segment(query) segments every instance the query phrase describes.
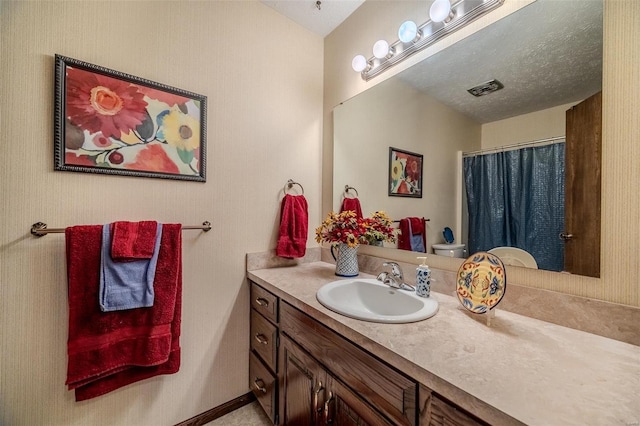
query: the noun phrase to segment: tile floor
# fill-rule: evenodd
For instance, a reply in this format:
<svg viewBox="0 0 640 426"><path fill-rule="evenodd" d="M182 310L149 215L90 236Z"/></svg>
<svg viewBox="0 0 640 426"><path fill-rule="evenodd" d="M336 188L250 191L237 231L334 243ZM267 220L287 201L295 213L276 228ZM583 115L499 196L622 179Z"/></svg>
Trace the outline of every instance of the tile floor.
<svg viewBox="0 0 640 426"><path fill-rule="evenodd" d="M273 424L266 415L257 401L256 401L244 406L226 415L206 424L206 426L268 426Z"/></svg>

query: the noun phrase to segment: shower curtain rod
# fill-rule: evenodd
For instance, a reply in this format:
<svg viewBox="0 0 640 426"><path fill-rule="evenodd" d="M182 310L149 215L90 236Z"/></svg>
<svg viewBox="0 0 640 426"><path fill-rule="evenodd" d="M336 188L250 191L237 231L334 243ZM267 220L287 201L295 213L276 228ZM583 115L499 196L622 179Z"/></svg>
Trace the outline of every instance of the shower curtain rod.
<svg viewBox="0 0 640 426"><path fill-rule="evenodd" d="M548 138L531 141L524 142L496 147L462 153L462 157L468 157L472 156L481 155L508 150L512 150L516 148L520 148L539 145L550 144L556 143L560 141L564 141L566 138L566 136L558 136L556 137Z"/></svg>
<svg viewBox="0 0 640 426"><path fill-rule="evenodd" d="M33 224L30 231L32 235L39 237L43 236L50 233L64 233L66 228L47 228L47 224L42 222L38 222ZM212 227L210 221L206 221L201 225L192 225L182 226L182 230L202 230L205 232L211 231Z"/></svg>

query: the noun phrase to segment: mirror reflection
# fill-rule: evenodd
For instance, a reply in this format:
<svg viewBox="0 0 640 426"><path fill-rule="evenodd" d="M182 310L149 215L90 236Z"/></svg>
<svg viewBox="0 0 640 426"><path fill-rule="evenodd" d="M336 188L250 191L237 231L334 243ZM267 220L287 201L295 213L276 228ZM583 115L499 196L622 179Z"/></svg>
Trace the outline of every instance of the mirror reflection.
<svg viewBox="0 0 640 426"><path fill-rule="evenodd" d="M334 108L334 210L339 210L344 197L354 197L354 192L345 192L345 185L356 188L364 215L383 209L394 219L425 218L424 234L427 253L463 257L472 252L494 250L507 264L594 276L599 275L600 225L599 158L602 70L602 42L603 2L599 0L538 0ZM391 180L388 156L390 146L423 155L422 198L388 196ZM580 206L576 204L586 193L592 197ZM474 96L467 91L477 86L481 96ZM502 88L487 95L490 86ZM584 176L586 168L593 176ZM577 265L581 258L586 265Z"/></svg>

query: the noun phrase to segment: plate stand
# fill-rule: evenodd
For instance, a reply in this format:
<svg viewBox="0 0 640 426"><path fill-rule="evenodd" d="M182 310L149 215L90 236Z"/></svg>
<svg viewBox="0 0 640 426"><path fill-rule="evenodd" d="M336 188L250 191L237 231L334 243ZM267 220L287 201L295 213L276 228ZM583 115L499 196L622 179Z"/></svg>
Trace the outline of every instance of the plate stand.
<svg viewBox="0 0 640 426"><path fill-rule="evenodd" d="M487 327L491 327L492 323L496 316L496 308L492 309L491 309L487 312L483 314L481 314L484 318L486 321L486 323Z"/></svg>

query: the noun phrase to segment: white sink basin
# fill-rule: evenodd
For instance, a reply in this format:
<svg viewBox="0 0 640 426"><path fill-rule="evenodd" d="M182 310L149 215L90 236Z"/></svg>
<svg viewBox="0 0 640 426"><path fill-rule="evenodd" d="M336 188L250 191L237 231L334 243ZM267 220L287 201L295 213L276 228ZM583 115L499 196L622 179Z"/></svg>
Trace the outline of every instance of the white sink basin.
<svg viewBox="0 0 640 426"><path fill-rule="evenodd" d="M413 292L391 288L387 285L375 279L368 279L355 278L335 281L325 285L319 289L316 296L319 302L332 311L354 318L367 321L385 323L405 323L418 321L426 319L436 314L438 310L438 302L431 298L423 298L418 296Z"/></svg>

